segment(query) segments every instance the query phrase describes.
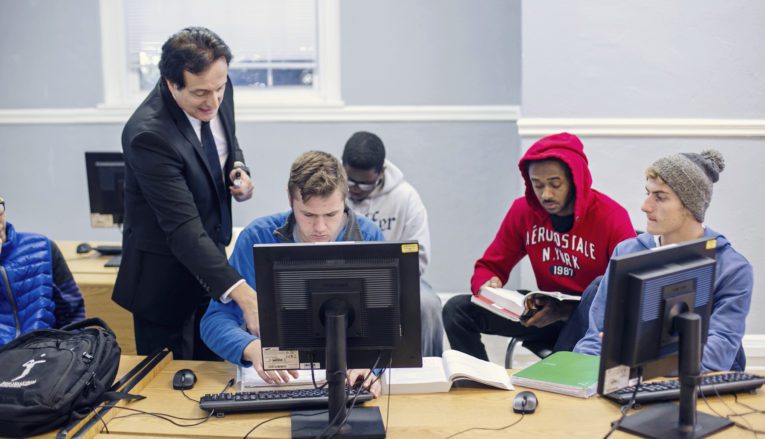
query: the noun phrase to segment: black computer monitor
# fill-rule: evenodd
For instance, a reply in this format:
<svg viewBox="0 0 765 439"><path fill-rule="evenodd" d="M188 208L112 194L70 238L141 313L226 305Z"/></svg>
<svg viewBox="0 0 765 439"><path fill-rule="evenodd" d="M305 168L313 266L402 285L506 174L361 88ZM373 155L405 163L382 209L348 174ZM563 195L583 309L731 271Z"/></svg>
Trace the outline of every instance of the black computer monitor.
<svg viewBox="0 0 765 439"><path fill-rule="evenodd" d="M649 378L678 372L681 388L680 406L669 403L654 407L625 418L618 428L645 437L686 437L690 430L698 438L730 426L730 421L696 412L696 393L699 380L702 349L707 337L709 319L714 297L716 239L703 238L675 245L668 245L645 251L612 258L609 265L608 286L599 374L598 393L607 394Z"/></svg>
<svg viewBox="0 0 765 439"><path fill-rule="evenodd" d="M85 157L90 209L91 226L95 228L121 227L124 216L124 184L125 166L122 152L86 152ZM95 249L107 254L117 254L107 262L105 266L119 266L119 247L111 246L102 246Z"/></svg>
<svg viewBox="0 0 765 439"><path fill-rule="evenodd" d="M292 416L292 437L313 437L338 425L346 416L345 372L347 368L371 368L375 366L422 367L419 279L419 251L417 242L339 242L333 243L254 245L253 250L264 364L265 369L293 369L326 368L330 399L328 416ZM385 437L382 421L378 407L353 409L342 431L343 437Z"/></svg>

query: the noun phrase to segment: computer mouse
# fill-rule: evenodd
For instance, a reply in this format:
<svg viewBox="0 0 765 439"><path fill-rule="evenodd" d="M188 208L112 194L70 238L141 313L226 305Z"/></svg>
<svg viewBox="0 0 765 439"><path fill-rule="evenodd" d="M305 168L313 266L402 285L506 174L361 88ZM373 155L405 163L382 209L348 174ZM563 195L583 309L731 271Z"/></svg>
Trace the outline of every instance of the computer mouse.
<svg viewBox="0 0 765 439"><path fill-rule="evenodd" d="M529 414L534 413L535 409L537 408L538 402L536 395L532 392L528 391L523 391L518 393L515 397L513 401L513 412L518 413Z"/></svg>
<svg viewBox="0 0 765 439"><path fill-rule="evenodd" d="M172 381L173 387L176 390L187 390L192 389L196 381L196 375L192 370L188 369L179 369L175 374Z"/></svg>
<svg viewBox="0 0 765 439"><path fill-rule="evenodd" d="M92 248L90 244L86 243L80 243L76 248L76 253L79 254L83 254L92 251Z"/></svg>

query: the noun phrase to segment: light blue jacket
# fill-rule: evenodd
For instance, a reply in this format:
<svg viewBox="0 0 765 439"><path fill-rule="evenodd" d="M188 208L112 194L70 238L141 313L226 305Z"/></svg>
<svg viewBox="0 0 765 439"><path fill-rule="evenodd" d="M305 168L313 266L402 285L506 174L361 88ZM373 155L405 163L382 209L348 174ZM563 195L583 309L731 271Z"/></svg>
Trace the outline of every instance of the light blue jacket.
<svg viewBox="0 0 765 439"><path fill-rule="evenodd" d="M713 371L744 370L746 361L742 346L742 339L745 332L745 323L750 307L753 284L753 268L745 258L734 250L729 241L722 235L707 227L703 236L717 239L716 260L716 272L714 290L714 300L711 314L707 341L702 356L702 371ZM601 350L601 341L600 334L603 330L609 274L607 270L590 309L589 328L585 336L575 346L573 351L593 355L599 355ZM655 237L645 232L636 238L626 240L618 245L614 251L613 256L629 254L656 247Z"/></svg>
<svg viewBox="0 0 765 439"><path fill-rule="evenodd" d="M246 346L258 338L245 330L243 314L240 308L233 300L225 304L212 299L209 306L200 324L202 338L209 348L223 359L235 364L250 366L250 362L243 361L242 355ZM285 243L293 242L294 220L291 211L254 219L239 235L229 262L240 274L253 289L257 292L252 249L253 244ZM349 214L348 219L338 235L337 241L384 241L383 234L377 225L361 215ZM346 207L346 213L351 212Z"/></svg>

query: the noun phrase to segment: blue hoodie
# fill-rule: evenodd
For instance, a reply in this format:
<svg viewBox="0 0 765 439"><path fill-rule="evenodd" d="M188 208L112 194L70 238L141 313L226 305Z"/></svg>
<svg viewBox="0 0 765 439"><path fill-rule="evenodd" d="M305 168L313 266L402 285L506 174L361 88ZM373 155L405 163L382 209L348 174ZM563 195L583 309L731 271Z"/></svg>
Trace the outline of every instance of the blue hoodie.
<svg viewBox="0 0 765 439"><path fill-rule="evenodd" d="M258 338L243 329L244 319L241 309L233 300L223 303L211 299L208 309L200 322L200 327L202 339L212 351L227 361L244 366L251 366L251 362L245 362L242 357L245 346ZM255 219L239 235L229 262L234 267L253 289L257 291L252 249L253 244L267 244L283 242L293 242L293 232L296 225L292 212L290 211ZM347 208L348 219L337 237L337 241L355 240L372 241L384 241L384 237L379 227L363 216L353 213Z"/></svg>
<svg viewBox="0 0 765 439"><path fill-rule="evenodd" d="M729 241L722 235L706 226L704 236L717 239L716 258L716 272L714 290L714 300L710 318L708 337L702 356L702 371L713 371L744 370L746 360L742 345L742 339L745 332L745 323L750 307L753 284L753 268L745 258L734 250ZM593 355L599 355L601 350L601 339L600 334L603 330L609 274L607 270L590 308L589 328L585 336L575 346L573 351ZM656 248L655 236L644 233L635 238L629 239L619 244L614 251L613 256L623 255Z"/></svg>

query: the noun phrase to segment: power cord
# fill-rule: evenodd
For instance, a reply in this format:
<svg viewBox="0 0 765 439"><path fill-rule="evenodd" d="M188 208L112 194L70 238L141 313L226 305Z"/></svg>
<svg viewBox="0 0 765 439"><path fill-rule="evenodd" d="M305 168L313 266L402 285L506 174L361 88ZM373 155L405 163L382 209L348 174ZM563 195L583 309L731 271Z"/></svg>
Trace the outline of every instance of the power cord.
<svg viewBox="0 0 765 439"><path fill-rule="evenodd" d="M317 435L317 439L320 439L326 437L332 437L337 432L346 424L355 405L357 399L362 390L359 386L354 396L344 418L338 424L339 415L343 412L338 412L333 419L329 421L325 429ZM369 377L377 367L382 357L382 353L379 353L378 356L368 374L364 378L362 385ZM370 386L374 384L380 378L377 376L370 384ZM346 399L348 396L348 392L346 392Z"/></svg>
<svg viewBox="0 0 765 439"><path fill-rule="evenodd" d="M319 415L323 414L327 414L329 412L326 410L308 414L304 413L292 413L290 414L277 416L266 420L261 422L255 426L244 435L242 439L245 439L256 430L256 429L265 424L278 419L287 418L295 416L307 417Z"/></svg>
<svg viewBox="0 0 765 439"><path fill-rule="evenodd" d="M322 389L326 386L327 386L328 382L325 377L325 381L321 386L317 385L315 377L314 360L314 353L312 352L310 353L311 359L311 376L313 385L315 389Z"/></svg>
<svg viewBox="0 0 765 439"><path fill-rule="evenodd" d="M186 418L158 412L149 412L137 409L121 406L114 406L111 408L135 412L127 415L114 416L110 421L116 419L125 418L140 415L148 415L162 419L180 427L191 427L199 425L208 421L215 412L214 410L208 412L207 416L198 418ZM230 387L234 384L234 380L232 377L218 394L224 393ZM200 421L192 424L182 424L174 421L176 420L191 421ZM108 422L104 422L100 415L99 418L104 424L105 431L108 433ZM191 398L182 391L183 395L190 400L198 403L200 402Z"/></svg>
<svg viewBox="0 0 765 439"><path fill-rule="evenodd" d="M737 404L742 405L751 411L747 413L737 413L725 402L724 398L720 395L715 385L713 388L717 397L725 406L732 413L727 415L722 415L713 408L703 393L701 396L707 406L716 416L730 420L735 426L744 430L755 434L756 437L759 434L765 434L765 430L760 430L753 428L749 422L744 416L752 414L760 414L764 412L754 408L744 403L738 401L737 394L733 393L734 400ZM742 424L732 419L730 419L736 417L741 417L742 419L747 425Z"/></svg>
<svg viewBox="0 0 765 439"><path fill-rule="evenodd" d="M634 402L635 404L636 395L640 384L636 385L632 396L629 402L621 407L620 406L621 416L617 421L611 423L612 428L609 431L604 437L604 439L607 439L613 432L617 430L626 416L633 406Z"/></svg>
<svg viewBox="0 0 765 439"><path fill-rule="evenodd" d="M454 437L470 431L476 430L493 431L501 431L509 428L517 424L522 421L525 415L525 412L522 412L520 418L514 422L505 426L496 428L480 427L474 427L463 430L453 434L447 437L446 439L450 439Z"/></svg>
<svg viewBox="0 0 765 439"><path fill-rule="evenodd" d="M389 426L390 404L392 395L391 394L391 382L390 378L391 374L393 357L391 356L390 360L386 369L387 369L389 378L388 383L387 401L386 412L386 416L385 429L387 434L387 427ZM382 372L378 377L378 378L383 376Z"/></svg>

